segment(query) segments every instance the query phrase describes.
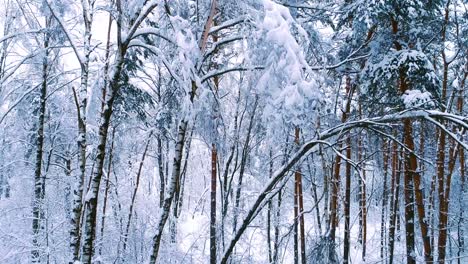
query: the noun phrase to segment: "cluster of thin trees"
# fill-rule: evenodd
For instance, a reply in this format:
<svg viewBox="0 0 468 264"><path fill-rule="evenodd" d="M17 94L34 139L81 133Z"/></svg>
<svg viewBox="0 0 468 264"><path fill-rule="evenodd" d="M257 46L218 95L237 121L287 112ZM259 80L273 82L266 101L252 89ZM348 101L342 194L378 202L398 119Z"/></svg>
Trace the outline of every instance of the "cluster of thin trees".
<svg viewBox="0 0 468 264"><path fill-rule="evenodd" d="M352 262L413 263L463 263L466 259L466 152L468 53L468 5L463 1L373 1L365 0L345 1L199 0L195 1L135 0L2 0L0 57L0 263L266 263L348 263Z"/></svg>

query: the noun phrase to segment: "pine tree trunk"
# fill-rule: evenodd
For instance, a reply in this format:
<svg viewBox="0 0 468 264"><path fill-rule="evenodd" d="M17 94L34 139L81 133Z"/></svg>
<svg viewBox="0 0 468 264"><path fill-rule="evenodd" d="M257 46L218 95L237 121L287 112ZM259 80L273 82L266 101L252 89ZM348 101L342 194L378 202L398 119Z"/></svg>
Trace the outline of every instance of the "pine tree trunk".
<svg viewBox="0 0 468 264"><path fill-rule="evenodd" d="M458 264L460 264L462 256L464 252L465 247L464 232L465 231L464 206L463 201L466 196L466 192L465 165L465 152L464 148L459 148L459 153L460 175L460 184L459 203L460 208L459 211L459 217L457 227L457 237L458 247L457 254ZM465 72L461 82L460 81L459 93L457 103L457 109L461 115L463 113L464 99L464 95L465 83L468 76L468 61L465 65Z"/></svg>
<svg viewBox="0 0 468 264"><path fill-rule="evenodd" d="M331 190L330 213L330 224L329 231L330 229L329 235L332 243L335 243L336 233L336 228L338 225L338 202L340 187L340 178L341 156L337 155L335 159L334 170L334 174L331 183ZM348 120L348 114L350 113L351 103L354 91L354 87L351 85L349 75L346 78L346 90L347 100L345 108L342 115L341 122L344 123ZM337 149L341 149L341 143L339 143Z"/></svg>
<svg viewBox="0 0 468 264"><path fill-rule="evenodd" d="M381 220L381 228L380 232L381 240L380 257L383 263L385 264L387 259L386 254L387 254L386 241L386 216L388 193L388 189L387 185L389 154L390 150L388 145L388 141L384 139L382 148L383 150L383 186L382 197Z"/></svg>

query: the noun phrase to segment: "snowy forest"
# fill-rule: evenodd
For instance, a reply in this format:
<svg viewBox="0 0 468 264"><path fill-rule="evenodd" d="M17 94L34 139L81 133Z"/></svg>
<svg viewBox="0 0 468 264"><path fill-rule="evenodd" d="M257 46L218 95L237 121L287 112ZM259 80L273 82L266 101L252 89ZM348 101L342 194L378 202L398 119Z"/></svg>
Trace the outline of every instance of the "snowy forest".
<svg viewBox="0 0 468 264"><path fill-rule="evenodd" d="M59 0L0 0L0 263L116 264L131 263L208 263L212 264L265 263L387 263L468 263L468 186L467 182L468 116L468 4L466 0Z"/></svg>

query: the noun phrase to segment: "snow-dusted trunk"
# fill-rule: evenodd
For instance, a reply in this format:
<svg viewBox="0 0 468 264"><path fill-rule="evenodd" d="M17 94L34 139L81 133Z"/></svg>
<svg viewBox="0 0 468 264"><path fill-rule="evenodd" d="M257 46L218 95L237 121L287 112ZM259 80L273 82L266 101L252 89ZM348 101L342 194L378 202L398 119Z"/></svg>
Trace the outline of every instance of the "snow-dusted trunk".
<svg viewBox="0 0 468 264"><path fill-rule="evenodd" d="M178 178L180 177L181 167L182 160L186 134L188 125L188 121L184 119L180 123L178 129L178 135L175 147L172 175L170 180L168 183L168 188L161 211L159 222L157 226L156 233L153 238L153 242L152 251L150 258L150 263L155 264L158 257L159 250L162 236L163 235L164 227L170 214L170 210L174 196L175 190L177 186Z"/></svg>
<svg viewBox="0 0 468 264"><path fill-rule="evenodd" d="M344 230L343 263L349 263L350 259L350 245L351 247L350 238L350 213L351 191L351 166L350 162L346 162L345 167L345 186L344 209L344 219L345 217ZM351 136L347 134L346 143L346 159L351 161ZM347 93L349 93L350 86L347 84ZM349 84L349 76L347 81ZM362 222L360 222L360 223L362 227Z"/></svg>
<svg viewBox="0 0 468 264"><path fill-rule="evenodd" d="M90 186L85 198L85 202L86 212L84 217L85 227L83 238L82 262L86 264L91 263L94 250L94 243L96 231L97 205L98 196L99 192L99 188L103 174L104 163L106 152L107 137L115 98L119 88L120 73L122 71L126 49L120 49L117 55L116 64L111 81L110 80L109 90L106 96L104 109L101 113L101 120L98 131L99 141L97 149L96 164L96 169L92 176L90 183Z"/></svg>
<svg viewBox="0 0 468 264"><path fill-rule="evenodd" d="M365 261L366 250L367 226L367 217L366 194L366 164L363 158L365 158L365 150L363 146L363 137L362 133L359 133L358 138L358 149L357 151L358 161L363 162L363 166L362 171L358 175L359 195L358 193L359 201L359 231L358 240L362 247L362 260ZM362 109L360 101L359 103L358 110L359 118L362 118Z"/></svg>
<svg viewBox="0 0 468 264"><path fill-rule="evenodd" d="M267 215L267 241L268 257L269 263L273 263L273 257L271 243L271 222L272 204L272 200L270 200L269 202L268 200ZM270 161L269 164L269 177L271 180L271 178L273 174L273 157L271 148L270 147L269 156Z"/></svg>
<svg viewBox="0 0 468 264"><path fill-rule="evenodd" d="M48 58L49 50L49 33L46 33L44 37L44 53L42 61L42 78L40 88L39 103L37 127L36 142L35 164L34 173L34 194L32 204L32 225L33 237L32 244L33 246L31 263L40 263L41 232L44 228L42 221L44 216L43 205L44 191L42 169L42 161L44 141L44 126L46 110L46 105L48 81L47 82L49 67L49 62Z"/></svg>
<svg viewBox="0 0 468 264"><path fill-rule="evenodd" d="M160 191L159 195L160 203L159 207L161 208L163 207L165 192L165 177L163 159L163 153L161 136L159 135L158 134L157 141L157 152L158 168L158 172L160 181Z"/></svg>
<svg viewBox="0 0 468 264"><path fill-rule="evenodd" d="M393 142L392 151L392 169L391 190L390 196L389 231L388 239L389 247L389 264L393 263L394 256L395 234L397 217L398 217L397 213L399 204L400 175L401 167L401 161L399 158L399 156L396 142Z"/></svg>
<svg viewBox="0 0 468 264"><path fill-rule="evenodd" d="M112 133L111 144L109 152L107 171L106 180L105 192L104 193L101 220L100 236L101 244L99 248L99 255L101 255L102 251L102 244L104 236L105 223L108 198L110 186L110 180L112 165L113 159L115 132L115 128L113 128Z"/></svg>
<svg viewBox="0 0 468 264"><path fill-rule="evenodd" d="M305 234L304 213L303 195L302 180L302 175L301 170L299 165L295 172L295 184L296 188L298 209L299 219L296 219L296 221L299 220L299 231L300 249L301 263L306 264ZM300 145L300 128L295 126L295 142L298 148Z"/></svg>
<svg viewBox="0 0 468 264"><path fill-rule="evenodd" d="M79 254L81 235L81 223L83 203L83 191L86 174L86 163L87 127L86 114L87 108L87 98L89 71L89 59L91 51L91 40L92 12L89 14L88 3L82 0L83 15L85 28L84 35L84 49L83 56L77 53L76 55L80 58L81 74L79 93L79 102L77 101L78 120L78 136L77 138L78 152L79 174L76 180L73 192L73 201L70 236L70 246L72 253L72 257L73 261L79 261Z"/></svg>
<svg viewBox="0 0 468 264"><path fill-rule="evenodd" d="M213 107L214 111L213 116L213 133L211 155L211 180L210 203L210 264L216 264L217 260L217 236L216 227L217 223L216 219L217 209L217 167L218 159L217 146L218 138L217 125L218 111L218 107L215 102ZM219 77L215 75L214 80L215 92L215 96L219 95L218 94L219 86ZM213 36L213 40L215 43L219 40L215 33ZM216 26L216 21L214 21L212 25ZM215 63L214 68L216 69L218 68Z"/></svg>
<svg viewBox="0 0 468 264"><path fill-rule="evenodd" d="M217 185L217 153L216 144L213 143L211 153L211 181L210 204L210 264L216 264L217 257L216 256L217 249L216 236L216 201L217 189L216 191Z"/></svg>
<svg viewBox="0 0 468 264"><path fill-rule="evenodd" d="M390 152L389 143L386 139L385 141L384 139L382 148L383 150L383 184L382 199L381 218L380 243L380 258L384 263L387 258L386 237L386 215L388 199L388 189L387 184L389 156Z"/></svg>

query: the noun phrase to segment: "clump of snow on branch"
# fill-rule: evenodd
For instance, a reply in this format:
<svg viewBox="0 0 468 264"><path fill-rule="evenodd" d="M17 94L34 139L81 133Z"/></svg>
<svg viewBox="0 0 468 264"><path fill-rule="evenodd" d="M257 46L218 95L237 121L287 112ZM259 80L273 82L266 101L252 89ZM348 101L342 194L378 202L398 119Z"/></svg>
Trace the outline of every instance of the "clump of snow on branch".
<svg viewBox="0 0 468 264"><path fill-rule="evenodd" d="M307 34L304 29L297 24L292 17L288 8L268 0L264 0L264 17L258 24L261 34L264 57L262 59L266 66L257 83L257 92L264 94L271 98L270 103L267 107L265 112L267 119L276 119L279 113L282 119L297 125L301 123L303 111L311 112L316 106L317 100L320 96L318 89L320 79L309 71L309 66L306 61L304 51L298 41L307 42Z"/></svg>
<svg viewBox="0 0 468 264"><path fill-rule="evenodd" d="M434 107L435 105L430 93L428 92L422 92L419 90L407 90L401 97L405 106L405 108L424 107Z"/></svg>

